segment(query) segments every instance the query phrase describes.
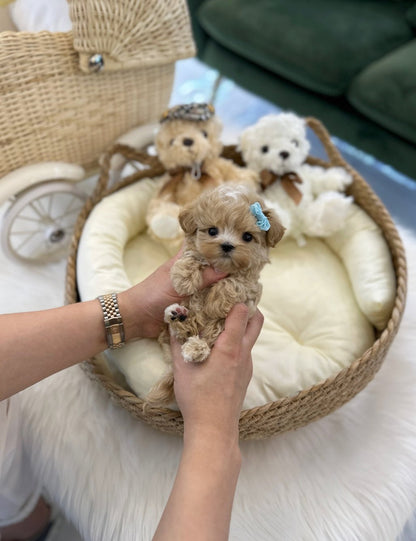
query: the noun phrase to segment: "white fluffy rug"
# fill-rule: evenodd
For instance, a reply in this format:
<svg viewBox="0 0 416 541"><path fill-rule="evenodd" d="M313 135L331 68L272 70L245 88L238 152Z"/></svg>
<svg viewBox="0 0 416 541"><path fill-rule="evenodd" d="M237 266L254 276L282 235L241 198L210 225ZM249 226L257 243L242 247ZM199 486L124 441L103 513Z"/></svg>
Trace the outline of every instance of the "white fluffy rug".
<svg viewBox="0 0 416 541"><path fill-rule="evenodd" d="M358 396L332 415L301 429L264 441L242 442L244 460L235 500L230 539L234 541L374 541L394 541L416 506L416 394L416 238L401 230L406 246L410 270L408 303L400 330L382 368L373 381ZM132 418L127 412L112 404L103 390L88 379L78 366L51 377L23 393L26 438L34 468L50 496L76 525L86 541L150 541L172 484L181 451L181 439L158 432ZM0 254L0 277L2 288L1 312L35 309L60 305L63 298L64 264L30 268L12 264Z"/></svg>

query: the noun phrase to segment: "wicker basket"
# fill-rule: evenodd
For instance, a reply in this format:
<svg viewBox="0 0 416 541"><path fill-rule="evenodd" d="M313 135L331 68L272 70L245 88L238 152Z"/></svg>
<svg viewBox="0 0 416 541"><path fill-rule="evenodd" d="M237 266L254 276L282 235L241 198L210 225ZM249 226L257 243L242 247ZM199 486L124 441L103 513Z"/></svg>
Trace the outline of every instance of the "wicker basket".
<svg viewBox="0 0 416 541"><path fill-rule="evenodd" d="M0 32L0 112L2 160L0 166L0 176L21 166L43 161L63 161L80 164L89 169L95 166L98 156L119 136L136 126L156 121L168 104L172 87L175 60L195 55L186 0L153 0L147 3L134 0L68 0L74 32L54 33ZM92 58L101 62L91 62Z"/></svg>
<svg viewBox="0 0 416 541"><path fill-rule="evenodd" d="M325 167L334 166L342 166L347 168L354 178L350 191L356 202L379 226L382 230L390 250L396 277L396 293L393 311L385 329L380 333L371 347L348 367L332 377L294 396L278 400L259 407L242 411L240 421L240 438L245 439L260 439L303 426L328 414L344 404L364 388L377 372L398 329L405 303L406 291L406 260L403 246L395 226L385 207L360 175L346 163L332 143L328 133L318 120L310 118L308 124L321 140L328 154L328 162L309 157L307 162ZM183 422L180 412L164 408L148 408L143 412L144 401L114 382L103 367L102 359L98 356L83 364L90 375L105 387L114 401L126 409L136 417L163 431L174 433L183 433ZM135 153L131 149L119 145L111 150L104 163L104 171L97 186L97 190L85 206L77 223L67 267L66 294L66 303L78 302L76 279L76 256L78 244L84 224L94 206L105 196L144 177L159 175L165 171L157 160L150 162L150 169L132 175L116 186L107 189L109 158L117 151L134 158ZM242 164L241 157L234 146L224 148L224 156L232 159L237 163Z"/></svg>

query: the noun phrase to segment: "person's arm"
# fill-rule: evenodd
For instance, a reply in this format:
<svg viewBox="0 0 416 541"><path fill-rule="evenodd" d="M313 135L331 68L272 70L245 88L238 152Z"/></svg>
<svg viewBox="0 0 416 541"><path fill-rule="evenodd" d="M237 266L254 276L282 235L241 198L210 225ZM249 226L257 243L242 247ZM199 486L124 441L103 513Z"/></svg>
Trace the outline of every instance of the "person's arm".
<svg viewBox="0 0 416 541"><path fill-rule="evenodd" d="M258 310L248 322L248 311L246 305L236 305L227 317L225 329L216 342L208 359L203 363L185 363L181 355L179 343L172 339L172 345L176 399L184 419L184 446L180 464L172 490L154 537L152 541L223 541L228 539L233 499L241 464L238 423L243 402L252 373L251 350L261 330L263 317Z"/></svg>
<svg viewBox="0 0 416 541"><path fill-rule="evenodd" d="M84 360L102 351L107 348L102 310L98 299L43 311L0 315L0 401L60 370ZM164 309L170 304L181 300L172 287L169 273L175 258L163 265L141 283L118 295L119 308L124 322L126 341L137 338L157 337L162 327ZM214 269L208 268L204 272L204 287L224 276L215 273Z"/></svg>

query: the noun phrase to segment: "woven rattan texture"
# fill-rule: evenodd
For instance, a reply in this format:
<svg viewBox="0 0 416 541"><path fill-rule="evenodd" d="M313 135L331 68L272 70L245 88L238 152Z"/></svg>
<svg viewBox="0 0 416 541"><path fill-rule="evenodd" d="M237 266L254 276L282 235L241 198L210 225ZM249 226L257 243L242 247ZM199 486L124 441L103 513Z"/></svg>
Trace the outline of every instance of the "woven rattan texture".
<svg viewBox="0 0 416 541"><path fill-rule="evenodd" d="M405 305L407 281L407 270L404 248L394 223L384 206L361 176L345 162L331 141L328 133L322 124L315 119L309 118L308 123L322 141L329 158L328 162L309 157L309 163L322 165L326 167L338 165L347 167L353 177L353 184L351 190L357 204L369 214L382 229L391 253L396 277L396 293L393 311L386 327L379 335L371 347L348 367L332 377L292 397L288 397L262 406L243 411L240 418L240 438L245 439L261 439L303 426L328 414L344 404L364 388L380 368L387 351L397 332ZM67 267L66 290L66 303L78 302L76 279L76 254L83 227L92 209L106 195L143 178L160 175L163 171L162 165L153 159L147 158L151 167L146 171L140 171L124 179L122 183L109 189L107 188L109 163L112 154L118 152L140 161L144 156L128 148L119 145L110 150L103 163L103 171L94 194L86 204L78 220L72 243ZM180 412L167 409L144 407L144 401L119 385L108 375L99 356L84 363L84 367L90 376L101 384L108 392L113 400L127 410L134 416L163 431L176 434L183 434L183 422ZM223 155L241 164L241 156L233 145L224 149Z"/></svg>
<svg viewBox="0 0 416 541"><path fill-rule="evenodd" d="M70 14L73 23L74 47L80 53L81 68L88 72L88 58L95 53L103 54L105 70L117 69L134 66L151 66L173 62L178 59L193 56L196 52L192 37L186 0L154 0L150 1L126 0L69 0Z"/></svg>
<svg viewBox="0 0 416 541"><path fill-rule="evenodd" d="M36 33L6 32L0 34L0 121L2 128L0 135L0 147L1 151L0 176L21 166L42 161L63 161L80 164L89 169L94 166L99 155L119 136L135 126L157 120L168 103L172 86L174 67L173 63L108 73L104 72L87 75L80 71L71 33Z"/></svg>

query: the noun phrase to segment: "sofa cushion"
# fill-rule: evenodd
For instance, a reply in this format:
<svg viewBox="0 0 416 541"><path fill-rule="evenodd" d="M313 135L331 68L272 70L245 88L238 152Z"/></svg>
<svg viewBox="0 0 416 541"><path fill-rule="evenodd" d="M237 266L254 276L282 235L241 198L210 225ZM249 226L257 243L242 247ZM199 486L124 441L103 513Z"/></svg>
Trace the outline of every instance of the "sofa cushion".
<svg viewBox="0 0 416 541"><path fill-rule="evenodd" d="M416 1L408 10L406 13L407 20L409 21L412 26L416 28Z"/></svg>
<svg viewBox="0 0 416 541"><path fill-rule="evenodd" d="M355 78L348 92L348 97L351 103L360 111L376 122L411 141L416 143L416 38L410 42L371 65Z"/></svg>
<svg viewBox="0 0 416 541"><path fill-rule="evenodd" d="M353 76L370 63L411 39L413 35L411 28L405 17L406 5L388 0L316 0L312 2L308 0L273 0L258 0L254 2L250 0L207 0L198 11L198 18L205 31L216 41L240 55L292 81L315 91L330 95L340 95L346 90Z"/></svg>

